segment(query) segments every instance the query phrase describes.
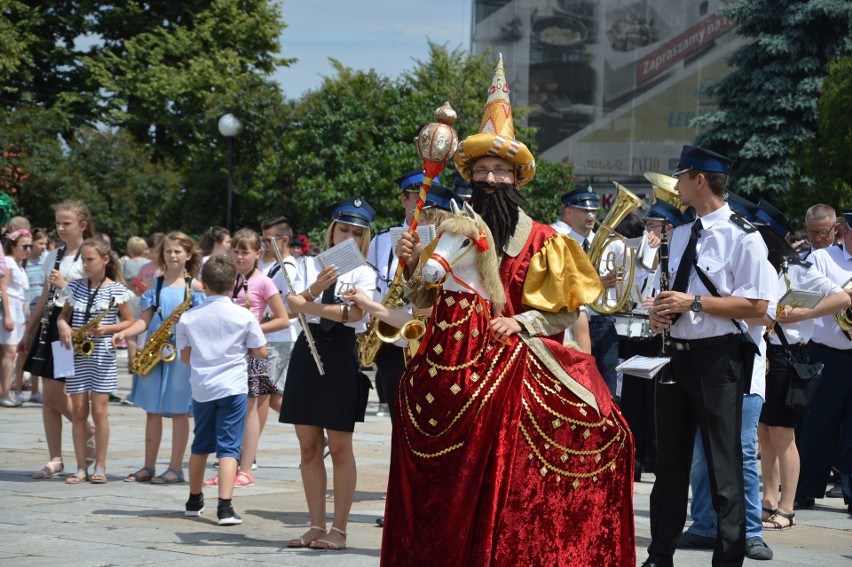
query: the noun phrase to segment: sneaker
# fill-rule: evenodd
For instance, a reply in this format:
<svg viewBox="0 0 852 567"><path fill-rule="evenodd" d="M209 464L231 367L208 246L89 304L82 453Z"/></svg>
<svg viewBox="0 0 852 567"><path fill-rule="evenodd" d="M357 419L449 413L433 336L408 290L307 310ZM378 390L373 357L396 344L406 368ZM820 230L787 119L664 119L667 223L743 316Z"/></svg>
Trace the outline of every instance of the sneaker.
<svg viewBox="0 0 852 567"><path fill-rule="evenodd" d="M122 397L120 404L123 405L132 406L135 404L128 398L130 397L124 397L123 399Z"/></svg>
<svg viewBox="0 0 852 567"><path fill-rule="evenodd" d="M238 525L242 523L241 516L237 515L231 505L219 506L217 511L218 521L218 525L225 526Z"/></svg>
<svg viewBox="0 0 852 567"><path fill-rule="evenodd" d="M9 396L4 398L0 398L0 407L4 407L9 408L18 407L19 405L13 397Z"/></svg>
<svg viewBox="0 0 852 567"><path fill-rule="evenodd" d="M713 550L715 546L715 538L696 534L688 531L682 533L677 543L677 548L682 549L704 549Z"/></svg>
<svg viewBox="0 0 852 567"><path fill-rule="evenodd" d="M193 495L190 496L186 503L185 508L185 517L200 517L204 509L204 501L203 494L200 494L197 498L193 498Z"/></svg>
<svg viewBox="0 0 852 567"><path fill-rule="evenodd" d="M746 542L746 557L755 560L771 560L773 557L773 551L769 548L761 537L754 537L748 539Z"/></svg>
<svg viewBox="0 0 852 567"><path fill-rule="evenodd" d="M22 391L17 391L19 392L13 392L12 395L13 399L16 401L19 406L23 404L26 401L24 395Z"/></svg>
<svg viewBox="0 0 852 567"><path fill-rule="evenodd" d="M824 494L828 498L843 498L843 493L841 484L836 484Z"/></svg>
<svg viewBox="0 0 852 567"><path fill-rule="evenodd" d="M258 466L257 464L256 457L252 463L251 470L257 470Z"/></svg>
<svg viewBox="0 0 852 567"><path fill-rule="evenodd" d="M41 404L43 403L43 398L41 392L33 392L35 393L31 393L28 402L32 403Z"/></svg>
<svg viewBox="0 0 852 567"><path fill-rule="evenodd" d="M110 403L120 403L122 399L122 398L118 396L113 393L112 392L109 396L108 401Z"/></svg>

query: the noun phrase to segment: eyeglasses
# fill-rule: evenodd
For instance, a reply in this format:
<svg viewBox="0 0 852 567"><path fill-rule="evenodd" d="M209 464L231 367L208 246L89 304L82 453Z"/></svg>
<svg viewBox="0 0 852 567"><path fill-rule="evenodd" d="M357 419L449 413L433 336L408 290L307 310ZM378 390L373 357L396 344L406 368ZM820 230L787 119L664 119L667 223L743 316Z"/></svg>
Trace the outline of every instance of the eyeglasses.
<svg viewBox="0 0 852 567"><path fill-rule="evenodd" d="M276 241L281 240L285 237L281 236L276 236L278 237L268 238L261 238L260 242L262 247L263 246L269 246L272 242L274 240Z"/></svg>
<svg viewBox="0 0 852 567"><path fill-rule="evenodd" d="M24 250L31 250L33 247L33 245L31 244L25 244L21 246Z"/></svg>
<svg viewBox="0 0 852 567"><path fill-rule="evenodd" d="M806 231L809 237L813 237L826 238L832 237L834 234L834 228L827 230L816 231L808 230Z"/></svg>
<svg viewBox="0 0 852 567"><path fill-rule="evenodd" d="M489 173L493 174L495 179L506 179L514 171L508 168L502 167L490 169L485 168L473 170L473 178L483 179L487 178Z"/></svg>

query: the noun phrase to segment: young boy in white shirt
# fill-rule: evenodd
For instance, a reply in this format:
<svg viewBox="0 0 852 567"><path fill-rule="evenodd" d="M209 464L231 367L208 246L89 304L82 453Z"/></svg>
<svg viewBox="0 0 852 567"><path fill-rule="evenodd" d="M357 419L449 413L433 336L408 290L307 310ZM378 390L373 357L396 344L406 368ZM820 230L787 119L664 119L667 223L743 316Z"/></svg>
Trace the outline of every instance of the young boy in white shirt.
<svg viewBox="0 0 852 567"><path fill-rule="evenodd" d="M190 493L184 516L199 517L205 508L202 487L207 458L214 450L219 459L218 508L218 525L239 525L243 521L234 511L231 501L238 460L241 453L247 404L248 382L245 354L259 358L267 357L266 340L256 319L250 311L234 304L228 296L236 279L236 269L229 257L213 256L202 267L201 278L207 298L207 302L184 313L176 326L176 345L181 354L181 360L191 367L190 380L195 428L189 465Z"/></svg>

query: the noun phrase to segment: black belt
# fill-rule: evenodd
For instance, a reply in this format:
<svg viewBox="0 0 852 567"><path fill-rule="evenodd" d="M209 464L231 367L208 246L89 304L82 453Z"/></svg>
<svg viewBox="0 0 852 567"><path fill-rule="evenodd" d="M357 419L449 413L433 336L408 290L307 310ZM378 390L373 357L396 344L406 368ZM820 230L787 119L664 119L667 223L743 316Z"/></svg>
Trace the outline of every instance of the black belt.
<svg viewBox="0 0 852 567"><path fill-rule="evenodd" d="M733 334L723 335L724 336L706 338L704 339L678 339L672 338L671 343L677 351L688 351L701 349L724 344L729 342L734 335Z"/></svg>

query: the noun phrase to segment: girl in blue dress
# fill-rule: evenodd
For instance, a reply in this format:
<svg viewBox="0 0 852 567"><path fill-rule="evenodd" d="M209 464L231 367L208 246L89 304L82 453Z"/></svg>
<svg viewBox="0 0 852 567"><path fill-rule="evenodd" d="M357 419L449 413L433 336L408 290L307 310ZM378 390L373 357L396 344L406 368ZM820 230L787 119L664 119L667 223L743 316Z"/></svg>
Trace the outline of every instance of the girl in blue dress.
<svg viewBox="0 0 852 567"><path fill-rule="evenodd" d="M191 405L191 391L189 383L190 368L176 356L171 362L162 361L147 375L134 374L130 401L147 412L145 439L145 454L143 467L125 478L125 482L150 482L154 484L170 484L184 481L183 462L189 434L189 417ZM148 330L149 337L156 332L173 311L188 298L192 307L204 302L201 284L190 275L199 272L201 261L200 253L193 240L182 232L171 232L164 239L156 252L156 261L163 273L140 298L141 315L139 319L125 331L114 336L117 342ZM164 416L172 418L172 448L169 466L162 474L155 476L155 467L162 437ZM140 345L136 357L143 352L144 346ZM174 346L172 337L169 341Z"/></svg>

